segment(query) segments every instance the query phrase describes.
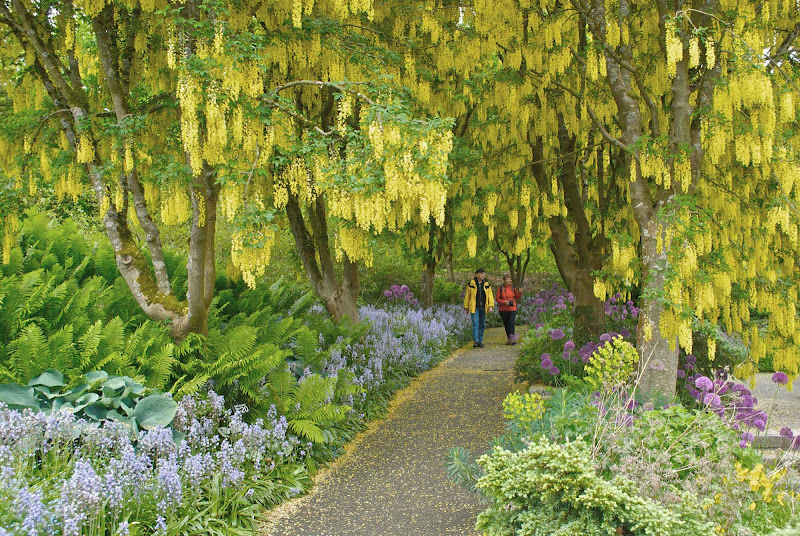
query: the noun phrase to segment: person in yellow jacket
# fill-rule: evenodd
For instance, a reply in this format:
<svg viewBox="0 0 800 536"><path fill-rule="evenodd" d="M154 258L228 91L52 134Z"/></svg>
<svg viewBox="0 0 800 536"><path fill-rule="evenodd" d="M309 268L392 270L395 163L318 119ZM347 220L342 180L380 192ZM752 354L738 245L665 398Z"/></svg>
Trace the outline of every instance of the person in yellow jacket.
<svg viewBox="0 0 800 536"><path fill-rule="evenodd" d="M464 301L464 305L465 311L471 315L472 321L474 347L484 347L483 340L486 312L492 312L494 307L494 299L492 289L490 283L485 280L485 270L479 267L475 272L475 276L467 285Z"/></svg>

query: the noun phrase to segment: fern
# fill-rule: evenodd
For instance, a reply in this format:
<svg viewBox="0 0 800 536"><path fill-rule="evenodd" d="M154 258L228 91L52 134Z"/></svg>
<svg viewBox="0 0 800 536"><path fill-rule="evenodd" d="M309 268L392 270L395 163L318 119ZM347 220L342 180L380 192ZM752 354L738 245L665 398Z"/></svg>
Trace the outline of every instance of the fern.
<svg viewBox="0 0 800 536"><path fill-rule="evenodd" d="M16 377L15 382L24 383L29 379L49 367L49 362L42 363L41 356L51 356L45 335L37 324L29 324L22 331L19 337L9 344L9 352L13 368L13 373Z"/></svg>
<svg viewBox="0 0 800 536"><path fill-rule="evenodd" d="M102 322L98 320L91 326L85 332L78 340L79 355L78 356L81 368L87 370L93 370L89 367L96 361L100 342L103 330Z"/></svg>
<svg viewBox="0 0 800 536"><path fill-rule="evenodd" d="M300 359L305 366L310 366L318 372L322 364L327 360L328 353L319 350L318 337L317 333L304 326L298 330L295 336L294 349L295 356Z"/></svg>

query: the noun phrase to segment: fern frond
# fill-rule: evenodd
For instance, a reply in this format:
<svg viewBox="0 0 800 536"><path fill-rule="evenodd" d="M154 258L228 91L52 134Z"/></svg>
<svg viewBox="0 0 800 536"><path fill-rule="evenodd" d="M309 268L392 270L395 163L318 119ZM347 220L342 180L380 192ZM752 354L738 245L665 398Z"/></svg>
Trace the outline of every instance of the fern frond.
<svg viewBox="0 0 800 536"><path fill-rule="evenodd" d="M196 393L201 387L209 381L209 376L205 374L200 374L193 377L191 380L182 382L186 377L185 375L175 383L170 390L176 398Z"/></svg>
<svg viewBox="0 0 800 536"><path fill-rule="evenodd" d="M22 331L17 339L9 343L9 353L13 367L13 372L16 376L15 382L24 384L31 378L51 366L52 360L47 341L41 328L36 324L30 322Z"/></svg>
<svg viewBox="0 0 800 536"><path fill-rule="evenodd" d="M78 338L79 358L81 368L85 370L96 359L103 329L102 322L99 320L88 328L84 334Z"/></svg>
<svg viewBox="0 0 800 536"><path fill-rule="evenodd" d="M321 428L311 420L303 419L293 419L288 421L288 426L295 434L302 438L315 443L321 443L325 442L325 436Z"/></svg>
<svg viewBox="0 0 800 536"><path fill-rule="evenodd" d="M146 362L143 362L141 368L147 371L146 373L147 379L145 384L149 387L159 389L163 389L171 377L176 360L173 354L175 346L169 343L162 346L158 351L147 357Z"/></svg>

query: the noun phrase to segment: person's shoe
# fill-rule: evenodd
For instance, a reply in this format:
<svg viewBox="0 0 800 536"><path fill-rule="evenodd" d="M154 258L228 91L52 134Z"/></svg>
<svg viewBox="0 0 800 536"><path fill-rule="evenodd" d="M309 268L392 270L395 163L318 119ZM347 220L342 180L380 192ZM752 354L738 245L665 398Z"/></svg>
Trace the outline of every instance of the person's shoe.
<svg viewBox="0 0 800 536"><path fill-rule="evenodd" d="M505 344L508 345L512 345L513 343L512 339L510 336Z"/></svg>
<svg viewBox="0 0 800 536"><path fill-rule="evenodd" d="M473 347L474 348L478 348L482 346L481 343L477 342L474 342Z"/></svg>
<svg viewBox="0 0 800 536"><path fill-rule="evenodd" d="M517 342L513 340L512 340L510 344L512 345L512 346L517 344Z"/></svg>
<svg viewBox="0 0 800 536"><path fill-rule="evenodd" d="M483 348L484 346L485 345L481 342L478 343L478 344L480 348Z"/></svg>

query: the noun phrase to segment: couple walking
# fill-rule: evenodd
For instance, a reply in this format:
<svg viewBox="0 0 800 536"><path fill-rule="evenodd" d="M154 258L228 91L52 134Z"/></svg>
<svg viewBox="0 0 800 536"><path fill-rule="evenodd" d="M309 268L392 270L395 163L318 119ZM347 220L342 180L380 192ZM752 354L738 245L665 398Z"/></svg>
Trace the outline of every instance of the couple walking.
<svg viewBox="0 0 800 536"><path fill-rule="evenodd" d="M495 301L490 283L485 280L485 272L484 268L478 268L475 273L475 277L468 283L465 295L464 304L465 311L471 315L472 321L474 347L484 347L483 340L486 312L493 312ZM497 303L500 315L502 319L507 337L507 345L516 345L515 326L515 320L518 300L521 299L521 292L513 287L510 275L505 274L503 278L503 284L497 292Z"/></svg>

